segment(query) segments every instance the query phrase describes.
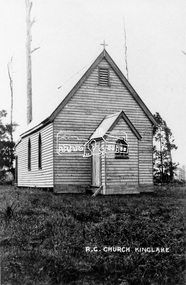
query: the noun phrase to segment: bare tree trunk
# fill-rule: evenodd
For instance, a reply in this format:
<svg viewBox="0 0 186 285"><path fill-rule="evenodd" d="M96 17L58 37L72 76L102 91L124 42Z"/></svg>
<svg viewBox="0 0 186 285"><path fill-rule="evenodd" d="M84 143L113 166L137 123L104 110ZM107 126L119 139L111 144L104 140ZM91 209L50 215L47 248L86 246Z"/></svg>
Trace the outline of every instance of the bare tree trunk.
<svg viewBox="0 0 186 285"><path fill-rule="evenodd" d="M26 8L26 18L27 30L26 49L27 67L27 124L29 124L32 120L33 119L32 112L32 68L31 53L32 53L40 48L41 47L34 48L32 51L31 48L31 44L32 38L31 31L32 25L36 22L35 17L32 21L30 18L31 11L32 7L32 2L29 1L31 0L25 0Z"/></svg>
<svg viewBox="0 0 186 285"><path fill-rule="evenodd" d="M32 120L32 73L31 54L31 44L32 38L31 33L31 29L33 22L31 22L30 17L31 10L32 6L32 2L29 1L31 0L25 0L26 6L26 18L27 30L26 49L27 68L27 124L29 124Z"/></svg>
<svg viewBox="0 0 186 285"><path fill-rule="evenodd" d="M11 72L12 67L12 63L13 57L12 57L10 62L7 65L9 80L11 95L11 106L10 121L10 125L11 127L10 132L11 142L13 145L13 85L12 70ZM10 162L10 165L12 169L13 167L13 149L11 146Z"/></svg>
<svg viewBox="0 0 186 285"><path fill-rule="evenodd" d="M11 70L10 70L12 67L12 61L13 57L12 57L10 62L7 65L9 80L11 95L11 113L10 118L11 130L10 134L11 138L11 142L13 142L13 129L12 131L13 123L13 81L11 73Z"/></svg>

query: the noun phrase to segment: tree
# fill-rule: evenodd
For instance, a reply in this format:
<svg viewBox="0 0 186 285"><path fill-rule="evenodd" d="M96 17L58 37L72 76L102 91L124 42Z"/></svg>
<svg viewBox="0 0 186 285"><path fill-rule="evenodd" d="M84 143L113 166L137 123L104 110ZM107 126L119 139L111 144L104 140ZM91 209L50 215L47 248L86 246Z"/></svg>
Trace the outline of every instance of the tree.
<svg viewBox="0 0 186 285"><path fill-rule="evenodd" d="M33 5L32 1L28 0L25 0L26 8L26 23L27 29L26 38L26 50L27 68L27 124L29 124L32 120L32 66L31 53L32 53L40 48L41 47L33 48L35 49L31 50L31 42L32 41L31 28L36 21L35 17L32 21L30 18L31 10Z"/></svg>
<svg viewBox="0 0 186 285"><path fill-rule="evenodd" d="M4 176L6 171L10 171L14 174L13 162L14 158L14 148L15 144L11 138L12 133L14 132L17 125L16 123L7 124L3 123L3 119L6 118L7 114L8 113L4 110L3 110L1 111L0 112L0 180Z"/></svg>
<svg viewBox="0 0 186 285"><path fill-rule="evenodd" d="M13 57L11 57L11 61L7 64L8 73L9 81L11 96L11 110L10 121L11 126L13 122L13 86L12 71L12 65ZM12 131L10 135L11 137L11 141L13 141L13 133Z"/></svg>
<svg viewBox="0 0 186 285"><path fill-rule="evenodd" d="M164 182L170 182L173 180L174 176L174 172L177 168L178 164L172 162L172 151L173 149L177 150L177 147L174 142L174 138L172 134L171 130L167 125L158 112L156 112L154 116L157 122L157 124L153 129L153 134L155 142L153 153L154 175L154 179L155 181Z"/></svg>
<svg viewBox="0 0 186 285"><path fill-rule="evenodd" d="M11 104L10 121L11 128L10 131L10 135L11 143L13 143L13 130L12 126L13 122L13 78L12 65L13 57L11 57L11 61L10 62L9 61L7 65L8 73L9 81L11 96ZM12 154L10 155L11 161L11 165L13 165L13 150L11 147Z"/></svg>

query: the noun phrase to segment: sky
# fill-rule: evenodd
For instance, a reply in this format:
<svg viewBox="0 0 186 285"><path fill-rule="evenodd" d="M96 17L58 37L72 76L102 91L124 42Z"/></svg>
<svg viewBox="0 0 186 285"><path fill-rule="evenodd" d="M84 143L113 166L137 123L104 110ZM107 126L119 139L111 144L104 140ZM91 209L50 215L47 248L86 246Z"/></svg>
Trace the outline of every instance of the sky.
<svg viewBox="0 0 186 285"><path fill-rule="evenodd" d="M81 0L32 0L33 4L31 12L31 18L35 17L36 21L32 28L32 49L39 47L32 55L33 118L38 120L50 112L55 104L63 99L59 86L63 86L75 75L88 68L91 62L96 59L103 49L101 45L104 40L109 45L105 48L126 77L125 53L124 22L125 22L127 50L127 58L129 74L129 81L152 113L159 112L172 132L178 149L172 153L174 162L186 165L186 71L185 67L186 57L185 33L186 29L186 7L185 0ZM16 141L26 125L26 11L24 0L0 0L0 106L0 110L5 109L8 113L7 121L10 120L10 90L7 65L13 57L11 72L13 80L14 103L13 120L19 125L14 136Z"/></svg>

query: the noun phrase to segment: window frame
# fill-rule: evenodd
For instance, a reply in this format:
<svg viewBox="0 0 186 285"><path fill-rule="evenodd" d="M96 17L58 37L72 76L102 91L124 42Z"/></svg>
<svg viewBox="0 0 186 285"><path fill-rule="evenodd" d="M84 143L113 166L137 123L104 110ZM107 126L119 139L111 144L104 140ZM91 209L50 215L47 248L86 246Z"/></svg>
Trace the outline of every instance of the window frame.
<svg viewBox="0 0 186 285"><path fill-rule="evenodd" d="M31 140L29 136L28 143L28 171L31 171Z"/></svg>
<svg viewBox="0 0 186 285"><path fill-rule="evenodd" d="M38 169L42 169L42 142L41 133L39 133L38 138Z"/></svg>
<svg viewBox="0 0 186 285"><path fill-rule="evenodd" d="M115 159L129 159L129 146L126 140L124 139L118 139L115 143ZM118 144L122 143L123 141L123 146L126 146L127 150L126 152L117 152L116 150L118 146Z"/></svg>

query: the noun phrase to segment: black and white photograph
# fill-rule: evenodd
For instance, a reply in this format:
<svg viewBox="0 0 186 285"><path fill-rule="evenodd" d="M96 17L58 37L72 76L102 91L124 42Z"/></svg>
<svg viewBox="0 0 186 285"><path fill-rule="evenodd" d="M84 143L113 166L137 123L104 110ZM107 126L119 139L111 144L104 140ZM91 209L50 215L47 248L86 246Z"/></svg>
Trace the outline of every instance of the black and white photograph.
<svg viewBox="0 0 186 285"><path fill-rule="evenodd" d="M186 284L185 234L186 216L186 6L185 0L15 0L0 0L0 209L0 285L182 285Z"/></svg>

